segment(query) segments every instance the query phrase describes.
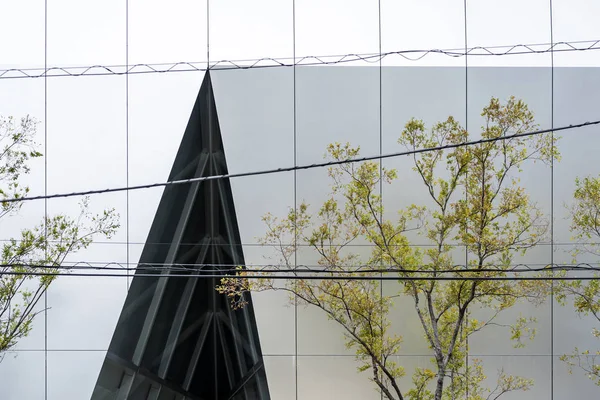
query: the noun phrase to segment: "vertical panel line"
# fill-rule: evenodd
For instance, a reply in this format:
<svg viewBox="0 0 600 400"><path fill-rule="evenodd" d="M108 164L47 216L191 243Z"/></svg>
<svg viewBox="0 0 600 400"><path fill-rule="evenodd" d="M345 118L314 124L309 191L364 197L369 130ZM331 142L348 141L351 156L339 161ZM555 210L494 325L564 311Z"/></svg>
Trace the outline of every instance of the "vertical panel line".
<svg viewBox="0 0 600 400"><path fill-rule="evenodd" d="M383 130L382 125L382 28L381 17L382 13L381 0L378 0L378 48L379 60L378 64L379 80L379 138L379 155L383 155L382 130ZM380 220L383 221L383 212L384 208L383 199L383 159L379 158L379 193L382 210L380 216ZM383 299L384 299L383 286L384 282L382 278L380 281L380 307L382 312L381 315L381 326L384 326ZM380 388L380 399L383 400L383 392ZM380 262L380 266L383 270L383 259ZM385 339L383 336L383 329L381 333L383 341ZM379 275L383 278L383 272Z"/></svg>
<svg viewBox="0 0 600 400"><path fill-rule="evenodd" d="M125 16L126 20L125 31L125 59L126 63L125 82L125 96L126 118L126 185L128 188L130 183L129 176L129 0L126 0L125 7ZM130 273L129 269L130 265L130 203L129 189L126 192L126 259L127 271L126 288L129 289L130 279Z"/></svg>
<svg viewBox="0 0 600 400"><path fill-rule="evenodd" d="M467 0L463 0L464 16L464 31L465 65L465 117L465 130L469 133L469 127L468 123L469 119L468 106L468 9ZM465 365L466 371L468 371L469 365L469 347L468 332L465 338ZM465 398L469 399L469 379L468 374L465 376L466 383ZM468 269L468 247L465 243L465 268ZM465 200L468 205L468 192L465 184ZM468 310L467 309L465 325L468 326L469 316ZM468 168L466 172L468 175Z"/></svg>
<svg viewBox="0 0 600 400"><path fill-rule="evenodd" d="M206 43L207 49L206 47L207 68L207 72L210 68L210 0L206 0Z"/></svg>
<svg viewBox="0 0 600 400"><path fill-rule="evenodd" d="M296 0L292 0L292 31L293 79L293 158L294 166L297 167L297 120L296 87L296 4ZM294 296L294 348L295 360L294 364L295 388L295 399L298 400L298 361L298 300L297 296ZM294 214L297 218L297 170L294 168L293 175ZM297 265L297 228L295 225L294 230L294 270ZM296 280L294 280L294 285L296 284Z"/></svg>
<svg viewBox="0 0 600 400"><path fill-rule="evenodd" d="M551 217L550 222L550 265L554 267L554 155L554 133L551 131L551 136L552 156L550 162L550 213ZM550 89L550 102L551 108L550 119L551 129L554 129L554 46L553 23L553 1L549 0L550 34L550 40L551 44L550 51L551 70ZM554 280L551 281L550 304L550 322L551 326L550 337L550 360L550 400L554 400Z"/></svg>
<svg viewBox="0 0 600 400"><path fill-rule="evenodd" d="M48 112L47 111L47 74L48 66L47 57L48 41L47 37L48 29L48 1L46 0L44 2L44 88L44 196L48 196L48 146L47 123ZM44 399L48 400L48 313L47 315L48 308L47 289L44 292ZM48 230L48 199L44 198L44 250L46 261L48 257L48 240L47 236Z"/></svg>

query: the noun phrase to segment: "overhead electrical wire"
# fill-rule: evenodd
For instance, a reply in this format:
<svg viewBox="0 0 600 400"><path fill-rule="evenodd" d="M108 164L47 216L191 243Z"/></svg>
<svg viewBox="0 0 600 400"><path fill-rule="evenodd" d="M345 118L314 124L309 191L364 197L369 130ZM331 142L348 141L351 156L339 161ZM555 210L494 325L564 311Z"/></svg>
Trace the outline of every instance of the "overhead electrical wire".
<svg viewBox="0 0 600 400"><path fill-rule="evenodd" d="M582 123L548 129L539 130L492 138L482 139L454 144L450 144L432 147L378 155L331 161L295 166L238 173L215 175L139 185L64 193L4 199L0 200L0 203L5 203L73 197L145 189L178 185L215 180L264 175L301 170L305 170L361 162L377 160L444 150L513 139L526 137L555 132L586 127L600 124L600 120L595 120Z"/></svg>
<svg viewBox="0 0 600 400"><path fill-rule="evenodd" d="M151 246L169 246L173 243L167 242L144 242L132 241L92 240L89 244L123 246L128 245ZM223 247L230 246L255 247L262 247L269 248L274 246L271 244L266 244L255 242L247 242L235 243L221 242L219 243L212 243L202 244L205 246ZM537 243L535 247L544 246L555 246L568 247L577 245L600 246L600 242L586 242L582 241L564 242L556 242L552 243L547 241ZM408 244L400 244L390 245L390 247L436 247L436 243L412 243ZM372 247L374 244L362 243L347 245L353 248L368 247ZM0 239L0 243L5 242L12 242L19 243L24 239L8 238L4 239ZM295 247L314 247L310 243L297 243ZM449 243L448 246L453 247L464 246L464 243ZM183 242L179 245L190 246L194 246L199 243ZM48 243L59 243L59 240L48 240ZM291 246L293 243L281 243L285 246ZM337 247L341 243L332 243Z"/></svg>
<svg viewBox="0 0 600 400"><path fill-rule="evenodd" d="M40 78L45 77L124 75L158 73L185 72L200 72L213 69L223 70L302 66L333 65L362 62L376 64L387 58L397 56L411 62L419 61L428 55L437 54L455 58L469 56L488 57L565 52L575 52L600 50L600 40L587 40L585 41L576 41L549 43L523 44L495 46L478 46L467 49L432 49L424 50L418 49L393 51L382 53L352 54L299 57L295 59L290 57L274 58L268 57L255 59L237 60L223 60L212 63L208 61L201 61L195 62L187 61L168 63L144 63L120 65L102 65L37 68L16 68L0 69L0 79ZM501 52L497 49L506 49Z"/></svg>
<svg viewBox="0 0 600 400"><path fill-rule="evenodd" d="M41 69L12 69L0 70L0 79L31 77L110 75L171 72L202 71L213 68L226 69L238 69L261 68L272 66L327 65L361 61L374 63L392 55L397 55L411 61L417 61L429 54L441 54L452 57L475 56L500 56L567 51L586 51L600 49L600 40L588 41L559 42L551 44L537 44L502 46L476 47L468 49L432 50L409 50L371 54L350 54L338 56L310 56L301 58L291 64L283 62L290 59L263 58L254 60L220 61L210 66L206 63L193 63L187 62L173 63L78 67L54 67L42 69L42 73L30 74ZM141 185L67 193L5 199L0 202L5 203L89 195L161 187L213 180L262 175L324 167L389 158L474 145L571 129L600 124L600 120L500 137L394 153L289 167L241 173L219 175ZM117 263L108 263L103 266L93 266L93 263L83 262L68 266L0 265L0 268L18 268L16 267L51 269L58 272L24 272L6 271L0 274L29 275L102 276L124 276L119 274L62 273L57 270L80 270L84 269L101 270L137 271L136 276L145 276L139 271L164 271L167 267L170 271L189 272L191 268L203 267L202 274L194 275L189 273L179 274L168 273L169 277L180 277L224 278L223 272L236 272L236 266L220 264L159 265L155 264L137 264L133 268ZM520 268L498 269L470 269L459 266L461 270L405 270L396 268L384 269L359 269L352 271L327 271L322 268L314 269L309 266L298 266L293 269L282 270L274 265L265 265L260 269L246 269L247 274L261 273L260 278L267 279L329 279L330 275L324 277L314 276L303 277L283 276L265 276L264 273L324 273L328 274L385 273L435 274L487 272L509 273L552 271L600 271L600 268L585 264L533 268L525 264L518 264ZM390 277L395 280L400 279L470 280L495 278L492 280L539 279L555 279L546 277L516 277L485 277L481 278L459 277ZM368 277L349 276L342 279L382 279L382 275ZM95 69L103 69L104 73L90 73ZM549 46L545 49L535 50L536 46ZM500 48L508 49L502 52L491 51ZM21 73L23 76L11 76L10 73ZM48 73L59 70L63 75ZM415 58L411 58L409 54L421 54ZM200 69L197 64L203 64L208 66ZM272 62L274 65L264 65L263 62ZM147 71L135 71L140 68L147 68ZM556 279L571 279L570 277L557 277ZM572 279L587 279L586 276ZM577 44L588 44L577 48ZM182 65L190 69L179 69ZM157 274L147 274L155 278ZM205 267L220 268L211 270ZM206 275L214 272L219 275ZM240 64L248 61L252 64ZM223 271L222 267L231 267ZM228 63L230 68L224 67Z"/></svg>
<svg viewBox="0 0 600 400"><path fill-rule="evenodd" d="M379 271L374 275L356 275L333 278L337 280L342 280L405 281L556 281L599 280L600 278L595 276L584 276L580 277L570 276L558 276L554 275L548 276L471 276L393 276L382 275ZM320 272L326 275L309 275L300 277L295 275L271 275L249 276L241 276L236 273L213 273L203 274L198 272L189 274L183 273L155 274L157 273L136 273L135 277L149 277L188 278L219 279L227 278L242 279L262 279L285 280L331 280L332 276L327 274L327 271ZM0 275L35 276L59 276L82 277L127 277L126 275L114 273L66 273L58 271L54 272L25 272L8 271L0 273Z"/></svg>
<svg viewBox="0 0 600 400"><path fill-rule="evenodd" d="M10 272L16 275L29 276L47 273L60 275L65 273L60 271L67 271L67 275L74 271L119 271L124 272L135 271L137 275L141 272L168 272L167 276L172 276L174 272L182 273L186 276L195 276L189 272L203 275L210 274L236 274L242 271L251 279L263 278L265 273L276 274L289 274L285 277L294 278L290 274L327 274L328 276L337 275L344 279L353 274L407 274L411 275L430 274L454 274L458 275L478 273L510 273L515 274L539 272L600 272L600 267L589 263L546 265L548 264L528 264L522 263L507 267L489 265L483 268L466 268L461 264L457 264L450 268L436 270L431 268L419 269L389 268L374 268L370 266L336 266L336 268L348 268L344 270L337 269L333 270L317 265L301 265L291 268L287 266L272 264L256 264L244 265L245 269L239 269L240 265L230 264L185 264L139 263L134 267L130 267L125 263L112 262L106 263L84 262L57 265L19 264L0 264L0 269L6 269L1 275ZM22 268L26 271L13 271L18 268ZM35 270L47 270L40 272L35 272ZM299 276L293 279L304 279ZM403 279L403 277L396 277L396 279ZM531 265L540 265L537 268Z"/></svg>

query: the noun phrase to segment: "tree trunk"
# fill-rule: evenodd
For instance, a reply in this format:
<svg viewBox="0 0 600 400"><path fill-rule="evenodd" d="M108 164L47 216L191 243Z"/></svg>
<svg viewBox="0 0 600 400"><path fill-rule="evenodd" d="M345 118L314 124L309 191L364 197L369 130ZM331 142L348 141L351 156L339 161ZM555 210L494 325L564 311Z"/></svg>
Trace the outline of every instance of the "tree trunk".
<svg viewBox="0 0 600 400"><path fill-rule="evenodd" d="M445 370L441 369L438 372L438 377L434 396L434 400L441 400L442 398L444 383Z"/></svg>

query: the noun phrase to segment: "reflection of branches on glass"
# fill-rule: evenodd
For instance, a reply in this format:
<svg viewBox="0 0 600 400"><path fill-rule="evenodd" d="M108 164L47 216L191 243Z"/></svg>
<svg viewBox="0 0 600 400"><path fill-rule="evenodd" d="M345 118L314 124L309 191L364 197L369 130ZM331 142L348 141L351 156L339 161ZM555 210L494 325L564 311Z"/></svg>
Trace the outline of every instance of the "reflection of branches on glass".
<svg viewBox="0 0 600 400"><path fill-rule="evenodd" d="M501 368L498 373L497 386L487 394L486 400L496 400L501 396L507 393L515 391L526 391L530 389L533 385L533 380L521 377L510 376L505 374L503 368ZM477 398L476 396L471 398Z"/></svg>
<svg viewBox="0 0 600 400"><path fill-rule="evenodd" d="M574 235L574 239L579 243L574 253L575 258L578 254L587 253L596 256L600 256L600 245L597 243L600 238L600 176L589 176L582 178L576 178L575 185L575 190L573 195L574 201L568 208L571 218L571 230Z"/></svg>
<svg viewBox="0 0 600 400"><path fill-rule="evenodd" d="M480 134L483 139L505 139L412 154L413 170L428 199L422 204L402 204L402 198L382 199L380 189L384 185L402 184L401 179L410 172L384 168L376 161L341 163L330 168L331 191L319 208L313 212L308 204L302 203L283 217L265 216L267 231L262 242L274 247L278 263L295 278L277 285L275 280L241 269L237 277L224 278L217 289L231 298L234 307L244 307L244 294L249 291L283 290L305 304L318 308L343 329L347 347L355 351L359 371L368 371L370 379L389 400L456 399L461 398L494 399L513 390L528 390L534 384L530 379L499 373L497 382L489 389L481 362L468 362L469 337L496 329L505 329L518 348L534 337L533 317L521 316L513 325L502 322L498 317L519 302L532 301L538 304L544 301L546 292L538 288L539 281L492 279L513 277L514 258L527 252L545 239L549 222L518 181L528 163L549 161L559 156L550 133L527 137L509 136L537 129L533 115L524 102L513 98L503 103L494 97L481 113L485 123ZM421 120L409 120L400 136L398 143L408 151L469 142L470 135L452 116L428 129ZM431 351L429 366L407 371L395 357L403 346L403 335L415 326L392 329L391 316L397 303L414 311L418 327ZM296 258L313 256L322 270L319 275L328 279L308 279L294 269ZM333 143L327 148L331 160L356 159L360 150L348 144ZM367 270L395 271L398 284L383 291L380 280ZM456 250L467 247L469 264L455 263ZM477 319L470 311L475 307L489 311ZM427 246L414 243L415 232ZM362 253L354 243L370 245ZM343 279L365 276L373 279ZM409 372L413 380L402 379ZM448 275L452 280L435 279Z"/></svg>
<svg viewBox="0 0 600 400"><path fill-rule="evenodd" d="M108 238L112 236L119 227L118 216L114 210L106 210L98 215L93 215L89 210L89 201L85 197L80 203L80 214L74 218L67 215L45 216L39 224L31 228L21 230L19 237L8 240L1 246L0 279L0 356L15 346L19 340L31 332L33 319L42 312L37 305L49 286L57 277L67 256L89 246L96 235ZM23 177L30 172L30 161L42 156L35 141L36 121L28 117L17 120L11 117L5 118L0 117L0 198L5 199L21 198L29 192L29 188L22 183ZM0 218L8 218L20 212L22 202L3 202L0 211Z"/></svg>
<svg viewBox="0 0 600 400"><path fill-rule="evenodd" d="M597 386L600 386L600 349L593 353L589 350L580 351L577 346L571 354L562 355L560 358L563 362L567 363L569 369L569 373L572 373L574 367L584 372L590 380L594 381ZM598 331L596 330L593 334L598 338Z"/></svg>
<svg viewBox="0 0 600 400"><path fill-rule="evenodd" d="M597 242L600 237L600 176L588 176L576 179L572 204L567 206L571 220L571 225L570 229L573 234L573 240L577 243L573 255L575 262L579 256L591 256L595 258L600 256L600 247ZM598 279L558 281L554 289L559 303L563 305L572 304L578 314L584 316L590 316L599 324L592 330L592 334L596 339L600 339L600 278L598 272L594 272L593 277ZM571 354L564 354L559 358L568 365L570 373L575 368L580 370L600 387L600 344L594 349L581 349L576 346ZM562 271L558 276L566 276L568 272Z"/></svg>

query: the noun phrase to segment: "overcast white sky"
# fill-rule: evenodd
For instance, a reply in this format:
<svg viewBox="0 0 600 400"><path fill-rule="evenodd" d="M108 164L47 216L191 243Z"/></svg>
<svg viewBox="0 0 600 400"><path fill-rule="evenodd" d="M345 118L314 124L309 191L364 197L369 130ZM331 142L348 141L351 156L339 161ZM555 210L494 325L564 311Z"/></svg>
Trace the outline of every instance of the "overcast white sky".
<svg viewBox="0 0 600 400"><path fill-rule="evenodd" d="M48 139L48 193L126 185L128 169L130 185L162 181L166 179L204 73L196 72L129 76L129 115L126 111L125 78L121 76L48 78L46 122L44 79L0 79L0 115L33 115L41 121L39 141L43 144L45 121ZM129 0L129 64L207 61L207 30L209 34L210 61L293 56L292 2L288 0L211 0L208 27L206 0L147 1ZM85 398L91 391L126 293L125 278L61 278L49 292L48 347L48 399ZM215 80L223 134L231 172L290 165L293 152L293 94L290 68L266 73L219 75ZM298 139L299 162L312 162L322 159L322 143L354 137L368 154L378 151L378 143L365 137L364 131L378 130L379 84L377 71L323 75L298 72L297 87L299 130L307 133ZM126 64L126 27L125 0L48 0L47 66L81 66ZM379 52L379 12L377 0L296 0L296 56ZM416 49L462 48L466 45L463 0L381 0L381 52ZM551 41L549 0L542 0L467 1L467 47L544 43ZM405 81L390 71L390 91L383 95L390 132L406 117L427 109L422 118L438 119L449 113L464 113L464 82L461 74L450 74L456 81L444 80L445 75L431 74L432 80ZM115 206L122 216L123 227L111 243L94 243L88 251L74 256L72 260L127 262L127 218L129 222L129 262L137 261L162 192L161 188L130 193L129 216L124 192L91 197L94 210ZM44 0L0 0L0 68L36 68L44 65ZM0 399L41 399L44 394L44 323L40 318L30 338L20 343L16 358L9 356L0 366ZM260 214L265 211L282 214L294 202L289 173L275 177L251 178L233 185L238 208L250 211L238 216L244 242L253 243L260 232ZM288 380L294 376L294 323L292 310L281 307L257 309L257 316L267 323L275 321L284 332L264 331L261 336L280 339L267 342L262 351L273 356L266 362L273 374L269 381L276 399L293 397ZM600 39L600 2L592 0L553 0L553 41L587 41ZM540 94L531 98L545 125L549 112L549 73L516 78L506 90ZM551 66L550 54L498 57L468 57L469 66ZM16 235L21 228L38 222L43 214L42 201L25 205L21 216L0 223L0 240ZM355 369L342 358L307 358L303 370L336 371L330 380L337 383ZM393 55L383 60L385 66L465 66L465 59L432 54L415 63ZM600 66L600 51L556 53L555 66ZM505 92L480 77L473 77L470 92L479 108L482 97ZM569 80L578 86L562 88L563 99L600 87L597 73L588 80ZM337 332L319 345L307 340L304 354L329 354L326 347L338 344ZM28 181L34 194L44 193L43 164L40 160ZM562 115L561 124L593 119L592 96L585 112ZM73 212L77 200L50 200L49 212ZM547 365L518 364L515 358L502 361L506 365L545 373ZM308 197L318 174L299 178L299 190ZM369 387L351 381L346 389L360 398L372 394ZM324 326L327 322L312 314L304 314L303 327ZM261 262L263 249L246 248L246 261ZM278 188L267 196L241 196L257 188ZM575 170L580 160L573 151L564 164ZM252 152L250 147L259 143L272 151ZM274 295L256 303L284 302ZM129 118L129 154L126 150L127 114ZM318 398L306 388L301 399ZM302 328L307 339L313 328ZM318 126L328 133L320 136ZM405 111L394 110L400 103Z"/></svg>
<svg viewBox="0 0 600 400"><path fill-rule="evenodd" d="M208 8L210 17L207 27L207 0L148 1L129 0L129 60L130 64L187 61L205 61L207 57L207 34L210 34L210 61L270 57L291 57L293 53L293 18L292 1L272 0L243 1L239 0L211 1ZM297 0L295 9L296 56L360 53L377 53L379 48L379 10L381 14L381 46L383 52L412 49L461 48L465 43L465 14L463 0L380 0L381 11L378 0ZM126 2L122 0L90 1L66 0L50 0L48 4L47 23L48 66L125 64ZM467 42L469 47L551 42L549 0L480 0L467 2ZM0 66L27 67L44 66L44 0L7 1L0 4ZM553 0L553 41L596 40L600 35L595 19L600 12L600 5L595 0ZM470 65L547 65L548 56L520 56L489 59L472 58ZM596 56L568 54L568 57L557 56L557 65L595 65ZM455 64L445 57L435 56L419 64ZM401 59L389 59L386 63L402 63Z"/></svg>

